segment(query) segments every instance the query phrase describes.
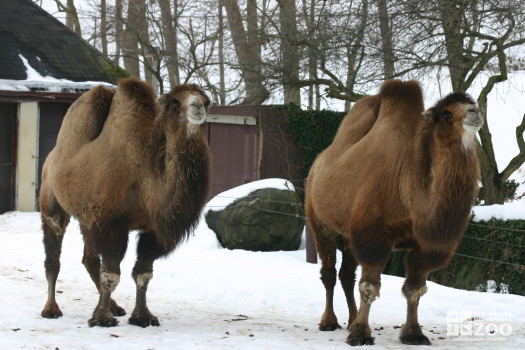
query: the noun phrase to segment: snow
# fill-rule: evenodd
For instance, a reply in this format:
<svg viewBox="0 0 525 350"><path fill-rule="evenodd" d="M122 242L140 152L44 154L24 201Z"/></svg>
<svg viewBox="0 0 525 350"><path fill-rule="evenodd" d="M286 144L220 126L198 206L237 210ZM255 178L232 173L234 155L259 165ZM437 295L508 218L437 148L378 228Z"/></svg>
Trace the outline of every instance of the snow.
<svg viewBox="0 0 525 350"><path fill-rule="evenodd" d="M509 203L502 205L478 206L473 208L474 216L474 221L487 221L492 218L501 219L508 219L525 220L525 201L522 200Z"/></svg>
<svg viewBox="0 0 525 350"><path fill-rule="evenodd" d="M0 79L0 90L13 91L30 91L33 89L50 92L78 92L75 90L84 90L86 91L98 85L103 85L109 88L115 88L115 86L106 82L87 81L85 82L76 82L65 79L58 79L51 76L43 76L30 65L28 61L23 55L19 54L19 56L26 69L27 76L25 80L16 80Z"/></svg>
<svg viewBox="0 0 525 350"><path fill-rule="evenodd" d="M184 349L350 349L345 342L347 331L322 332L318 330L318 323L324 308L324 289L319 278L320 264L305 263L305 249L289 252L253 252L223 249L202 218L193 236L170 256L155 263L154 277L148 288L148 307L160 319L160 327L139 328L128 324L127 319L134 305L135 287L130 275L135 257L134 248L135 238L131 237L128 251L122 263L122 279L113 296L128 313L115 328L88 327L87 322L98 300L97 291L81 263L83 244L77 221L72 220L65 235L62 253L62 266L57 285L57 300L64 314L62 318L49 320L39 316L48 295L43 263L44 259L39 213L10 212L0 216L0 277L2 308L0 315L0 349L105 349L109 350ZM429 292L421 299L419 317L425 332L432 342L432 349L525 349L525 297L507 294L483 293L459 290L428 282ZM382 275L381 297L373 304L370 319L376 344L366 349L406 349L398 340L399 328L404 321L406 304L401 292L402 278ZM211 200L205 210L226 205L232 200L261 187L285 188L291 185L280 179L270 179L247 184L221 194ZM334 303L340 324L345 328L348 313L342 289L337 284ZM491 206L487 211L502 218L513 214L504 206ZM473 336L452 334L459 327L472 327ZM477 216L490 215L475 209Z"/></svg>

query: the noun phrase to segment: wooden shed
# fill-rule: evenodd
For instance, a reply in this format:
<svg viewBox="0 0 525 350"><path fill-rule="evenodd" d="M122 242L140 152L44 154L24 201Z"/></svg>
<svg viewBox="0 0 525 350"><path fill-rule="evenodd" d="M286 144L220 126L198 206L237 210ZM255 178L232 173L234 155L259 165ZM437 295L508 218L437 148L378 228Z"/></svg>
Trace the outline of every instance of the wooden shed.
<svg viewBox="0 0 525 350"><path fill-rule="evenodd" d="M101 83L113 87L119 78L129 76L126 72L112 62L55 18L43 10L31 0L1 0L0 5L0 208L0 213L13 210L30 211L36 210L36 204L41 168L46 156L54 146L63 117L71 103L77 99L81 93Z"/></svg>
<svg viewBox="0 0 525 350"><path fill-rule="evenodd" d="M278 110L271 106L213 106L210 111L210 115L207 120L209 141L212 152L212 182L211 191L213 196L223 191L252 181L269 178L283 178L296 181L301 188L304 175L300 166L300 154L289 130L288 120L285 111Z"/></svg>

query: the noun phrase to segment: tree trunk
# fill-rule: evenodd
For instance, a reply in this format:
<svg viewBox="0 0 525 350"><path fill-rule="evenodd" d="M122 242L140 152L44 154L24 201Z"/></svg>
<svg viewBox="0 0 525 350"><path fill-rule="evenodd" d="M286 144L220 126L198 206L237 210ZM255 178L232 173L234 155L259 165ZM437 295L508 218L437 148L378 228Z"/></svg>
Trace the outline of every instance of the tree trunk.
<svg viewBox="0 0 525 350"><path fill-rule="evenodd" d="M392 31L390 23L390 17L388 13L388 0L378 0L379 24L381 33L382 49L383 62L384 72L385 79L392 79L395 74L395 57L393 51L392 35Z"/></svg>
<svg viewBox="0 0 525 350"><path fill-rule="evenodd" d="M478 154L479 155L481 176L482 189L483 197L485 204L503 204L504 200L503 187L502 181L494 154L492 140L492 136L489 129L487 121L485 117L485 123L479 133L481 143ZM487 106L486 96L479 98L478 101L478 106L483 116L486 116Z"/></svg>
<svg viewBox="0 0 525 350"><path fill-rule="evenodd" d="M280 25L281 33L281 58L283 66L282 69L284 96L284 104L292 103L300 106L301 102L300 95L300 89L297 85L299 81L299 51L297 43L298 38L295 0L278 0Z"/></svg>
<svg viewBox="0 0 525 350"><path fill-rule="evenodd" d="M303 14L307 26L309 46L308 47L308 73L310 81L315 81L318 79L317 70L318 60L317 37L315 23L316 14L315 11L315 0L311 0L308 5L306 0L303 0ZM308 110L320 110L320 97L319 84L313 84L308 87Z"/></svg>
<svg viewBox="0 0 525 350"><path fill-rule="evenodd" d="M139 39L138 35L140 18L140 9L139 4L140 0L129 0L127 13L127 17L125 23L125 29L123 35L122 46L124 66L127 71L133 76L140 78L140 64L138 51Z"/></svg>
<svg viewBox="0 0 525 350"><path fill-rule="evenodd" d="M223 9L223 5L222 0L219 0L218 11L219 29L218 36L219 34L218 43L218 47L219 69L219 105L226 105L226 99L225 76L224 51L224 26Z"/></svg>
<svg viewBox="0 0 525 350"><path fill-rule="evenodd" d="M77 10L74 4L74 0L67 0L66 22L66 26L67 26L72 29L75 33L81 36L81 29L78 15Z"/></svg>
<svg viewBox="0 0 525 350"><path fill-rule="evenodd" d="M166 48L165 49L165 58L169 76L170 88L172 88L176 85L180 84L180 77L178 59L177 36L177 29L175 25L169 0L159 0L159 5L161 10L162 32L164 39ZM174 1L175 9L177 8L177 1Z"/></svg>
<svg viewBox="0 0 525 350"><path fill-rule="evenodd" d="M443 32L444 36L451 82L453 91L464 91L463 83L464 81L463 69L464 65L463 58L463 37L462 32L463 24L462 20L465 10L466 0L439 0L438 4L439 8L440 19L442 24Z"/></svg>
<svg viewBox="0 0 525 350"><path fill-rule="evenodd" d="M122 0L115 0L115 19L114 17L115 24L115 56L113 61L118 64L120 63L121 51L122 47L123 35L123 5Z"/></svg>
<svg viewBox="0 0 525 350"><path fill-rule="evenodd" d="M362 0L361 7L361 18L358 27L356 28L356 32L354 42L347 47L347 60L348 64L346 80L346 88L348 92L353 92L357 77L364 54L364 43L365 33L368 22L368 7L369 5L368 0ZM351 101L347 100L345 102L345 110L349 110Z"/></svg>
<svg viewBox="0 0 525 350"><path fill-rule="evenodd" d="M269 93L263 85L261 74L255 67L260 67L261 57L251 50L253 50L253 45L249 45L245 29L243 25L242 18L237 0L223 0L223 4L226 10L229 25L236 54L242 73L246 88L246 97L242 104L260 105L269 97Z"/></svg>
<svg viewBox="0 0 525 350"><path fill-rule="evenodd" d="M100 27L101 45L103 55L107 57L108 55L108 51L107 30L107 5L106 0L100 0L100 7L101 25Z"/></svg>
<svg viewBox="0 0 525 350"><path fill-rule="evenodd" d="M66 26L80 36L81 36L81 29L79 20L77 10L74 3L74 0L67 0L66 5L65 5L59 0L55 0L57 7L59 12L64 12L66 15Z"/></svg>

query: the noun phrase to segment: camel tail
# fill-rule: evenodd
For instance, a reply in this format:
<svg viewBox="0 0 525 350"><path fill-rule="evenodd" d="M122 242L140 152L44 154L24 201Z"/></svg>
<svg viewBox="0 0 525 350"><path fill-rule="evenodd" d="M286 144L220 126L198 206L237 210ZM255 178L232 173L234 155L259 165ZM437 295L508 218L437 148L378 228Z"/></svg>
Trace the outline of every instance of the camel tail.
<svg viewBox="0 0 525 350"><path fill-rule="evenodd" d="M92 89L85 93L71 105L64 118L57 140L57 148L61 148L62 152L72 154L77 152L79 148L97 138L101 132L109 111L113 97L114 92L101 85Z"/></svg>

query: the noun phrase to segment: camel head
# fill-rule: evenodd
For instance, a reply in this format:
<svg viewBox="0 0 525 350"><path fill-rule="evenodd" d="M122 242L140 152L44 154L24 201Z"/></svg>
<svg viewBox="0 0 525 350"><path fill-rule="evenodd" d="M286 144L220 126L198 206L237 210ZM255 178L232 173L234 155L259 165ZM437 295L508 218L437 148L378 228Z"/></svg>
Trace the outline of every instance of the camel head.
<svg viewBox="0 0 525 350"><path fill-rule="evenodd" d="M471 149L475 143L475 135L483 125L484 121L482 116L474 100L467 94L461 92L457 92L448 95L433 107L423 112L423 115L436 125L434 129L437 137L444 145L448 146L460 142L465 150Z"/></svg>
<svg viewBox="0 0 525 350"><path fill-rule="evenodd" d="M182 85L177 86L168 93L160 96L157 100L160 106L161 114L168 125L168 129L185 128L188 136L195 135L199 130L199 125L205 122L210 100L203 90L196 85L192 84Z"/></svg>

